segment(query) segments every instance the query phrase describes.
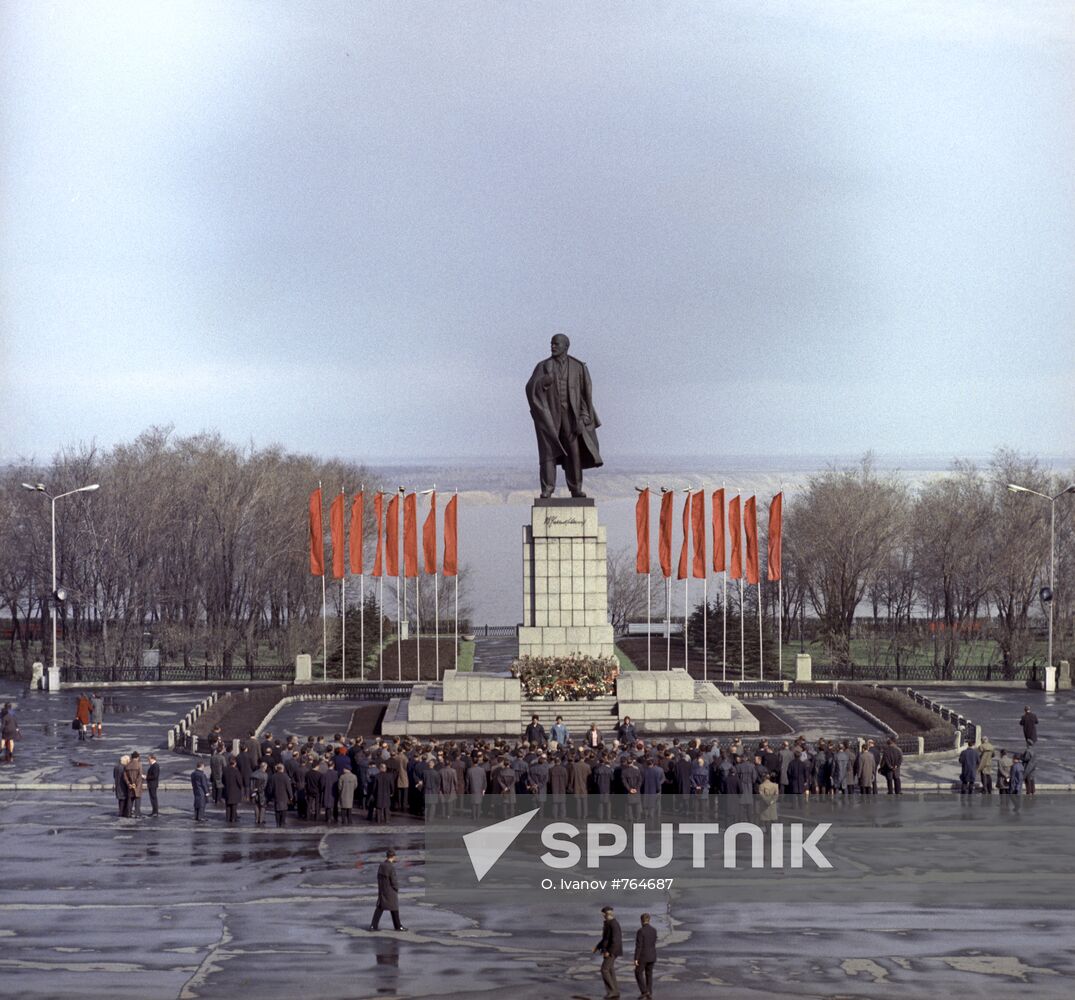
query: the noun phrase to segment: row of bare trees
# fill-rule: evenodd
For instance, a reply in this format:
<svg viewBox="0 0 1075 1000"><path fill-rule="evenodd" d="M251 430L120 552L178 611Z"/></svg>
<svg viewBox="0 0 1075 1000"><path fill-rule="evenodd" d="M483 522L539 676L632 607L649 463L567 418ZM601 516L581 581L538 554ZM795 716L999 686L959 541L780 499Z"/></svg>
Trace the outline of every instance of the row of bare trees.
<svg viewBox="0 0 1075 1000"><path fill-rule="evenodd" d="M960 460L913 491L905 477L879 474L868 455L855 468L832 468L817 475L786 506L781 604L775 584L762 591L767 623L779 613L785 642L794 639L798 623L808 616L812 635L822 638L835 666L854 663L853 635L872 636L869 651L856 653L900 664L922 654L926 635L940 676L948 676L971 642L992 642L998 668L1007 675L1037 653L1046 612L1039 599L1039 589L1049 581L1049 504L1040 498L1007 490L1011 482L1054 497L1074 480L1051 473L1039 459L1001 449L983 469ZM1054 659L1072 656L1075 616L1075 494L1057 501ZM646 578L634 574L634 550L624 549L609 556L609 609L614 624L622 628L646 615ZM746 616L756 613L756 589L747 588ZM729 589L729 615L739 620L738 594ZM711 623L720 612L720 598L711 591ZM692 621L692 634L700 632L700 608ZM663 592L654 591L653 602L663 605Z"/></svg>
<svg viewBox="0 0 1075 1000"><path fill-rule="evenodd" d="M76 494L59 501L57 523L58 577L67 592L62 622L61 654L67 663L135 664L148 644L158 647L165 664L290 662L296 653L320 647L321 583L308 572L307 495L320 479L327 489L374 487L372 476L359 465L288 453L280 448L239 448L212 433L180 438L166 428L152 428L130 443L105 451L87 445L64 451L46 465L24 463L6 468L0 482L0 619L8 636L0 666L23 667L50 637L51 586L49 498L23 490L21 483L44 483L52 495L90 483L100 483L100 491Z"/></svg>
<svg viewBox="0 0 1075 1000"><path fill-rule="evenodd" d="M792 620L804 601L816 617L835 664L851 662L852 628L866 617L889 638L889 650L896 663L920 642L922 622L929 622L937 642L940 673L948 676L968 641L995 641L1000 666L1007 674L1028 657L1046 613L1039 599L1040 588L1049 582L1049 504L1041 498L1007 490L1011 482L1054 497L1073 481L1050 472L1038 459L1001 449L984 469L960 460L913 492L902 478L878 474L868 456L856 469L832 469L811 479L805 492L789 507L786 525L784 616ZM1057 503L1055 625L1057 653L1070 653L1075 575L1075 496L1064 496Z"/></svg>

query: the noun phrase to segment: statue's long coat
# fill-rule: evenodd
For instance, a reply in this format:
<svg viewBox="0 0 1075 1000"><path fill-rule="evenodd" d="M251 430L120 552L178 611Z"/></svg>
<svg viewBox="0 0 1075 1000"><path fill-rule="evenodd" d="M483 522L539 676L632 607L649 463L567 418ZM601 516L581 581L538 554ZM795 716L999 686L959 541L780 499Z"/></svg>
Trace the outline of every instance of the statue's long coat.
<svg viewBox="0 0 1075 1000"><path fill-rule="evenodd" d="M537 435L539 455L543 460L547 455L555 456L556 463L562 466L566 456L559 437L559 402L556 397L555 374L555 362L550 358L537 364L526 386L526 394ZM600 423L593 406L591 380L586 364L568 355L568 401L571 432L579 438L581 468L586 469L599 467L603 464L600 454L596 431ZM546 376L553 378L554 384L547 389L541 385Z"/></svg>

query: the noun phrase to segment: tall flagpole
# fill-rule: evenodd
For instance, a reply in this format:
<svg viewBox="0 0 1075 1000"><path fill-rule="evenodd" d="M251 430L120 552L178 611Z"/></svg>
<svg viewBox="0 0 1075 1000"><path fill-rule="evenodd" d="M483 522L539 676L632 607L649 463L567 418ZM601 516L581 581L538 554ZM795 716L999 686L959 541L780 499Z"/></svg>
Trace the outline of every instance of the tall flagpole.
<svg viewBox="0 0 1075 1000"><path fill-rule="evenodd" d="M346 681L346 613L347 609L346 602L346 570L340 579L341 589L341 680ZM341 486L341 497L345 497L345 491ZM346 512L344 511L343 517L346 521Z"/></svg>
<svg viewBox="0 0 1075 1000"><path fill-rule="evenodd" d="M670 635L671 589L671 575L665 579L666 591L666 670L670 670Z"/></svg>
<svg viewBox="0 0 1075 1000"><path fill-rule="evenodd" d="M647 671L652 670L651 659L651 644L652 640L651 627L651 595L652 573L651 569L647 573Z"/></svg>
<svg viewBox="0 0 1075 1000"><path fill-rule="evenodd" d="M782 659L782 614L783 610L782 601L782 564L779 568L778 585L778 609L777 613L778 621L778 679L783 680ZM782 483L779 489L782 497L784 487ZM781 520L781 532L782 530L782 518Z"/></svg>
<svg viewBox="0 0 1075 1000"><path fill-rule="evenodd" d="M759 564L758 591L758 616L759 638L759 679L764 680L763 639L762 582L762 575Z"/></svg>
<svg viewBox="0 0 1075 1000"><path fill-rule="evenodd" d="M365 680L365 665L364 620L364 558L360 567L360 657L359 680ZM365 508L364 483L359 486L363 502L362 506L363 518L359 525L360 539L364 530L364 514Z"/></svg>
<svg viewBox="0 0 1075 1000"><path fill-rule="evenodd" d="M384 643L383 628L384 624L383 609L383 572L378 581L379 641L379 682L383 684L384 676Z"/></svg>
<svg viewBox="0 0 1075 1000"><path fill-rule="evenodd" d="M689 583L691 572L692 552L688 544L688 537L685 531L684 540L684 545L687 550L688 563L687 570L684 580L684 621L683 625L684 645L684 669L689 673L688 634L689 594ZM691 489L689 484L685 489L688 518L688 525L692 525L693 519L691 509Z"/></svg>
<svg viewBox="0 0 1075 1000"><path fill-rule="evenodd" d="M707 670L708 662L707 658L708 654L707 624L708 620L708 565L706 568L706 576L703 580L703 680L708 681L708 675Z"/></svg>
<svg viewBox="0 0 1075 1000"><path fill-rule="evenodd" d="M402 681L402 664L403 622L406 615L406 578L403 574L405 557L403 552L399 550L399 538L397 537L397 610L397 664L398 680ZM405 498L405 489L401 485L398 489L399 500L401 509ZM399 514L402 518L403 512L400 508ZM402 591L402 613L400 603Z"/></svg>
<svg viewBox="0 0 1075 1000"><path fill-rule="evenodd" d="M435 545L434 548L434 572L435 594L435 680L440 682L439 651L439 563L436 558ZM435 498L436 490L436 486L434 482L433 487L433 497ZM434 529L436 524L434 510Z"/></svg>
<svg viewBox="0 0 1075 1000"><path fill-rule="evenodd" d="M741 641L741 680L745 680L745 617L744 594L744 566L740 566L739 587L739 593L740 601L739 610ZM740 524L740 536L737 540L740 547L742 546L742 522ZM737 497L741 498L741 490L737 489ZM740 513L740 523L743 518Z"/></svg>
<svg viewBox="0 0 1075 1000"><path fill-rule="evenodd" d="M459 655L459 577L458 554L458 523L456 520L456 570L454 578L454 600L455 638L455 663L456 669L458 669ZM458 496L458 489L456 488L453 495L456 499Z"/></svg>
<svg viewBox="0 0 1075 1000"><path fill-rule="evenodd" d="M323 564L321 577L322 581L323 613L323 680L327 680L327 600L326 591L325 568ZM319 492L322 487L322 483L319 479Z"/></svg>
<svg viewBox="0 0 1075 1000"><path fill-rule="evenodd" d="M416 584L415 602L416 616L416 679L421 681L420 638L420 572L415 576ZM419 493L416 485L414 489L415 499L415 524L416 546L417 547L418 524L419 518L419 503L418 499Z"/></svg>
<svg viewBox="0 0 1075 1000"><path fill-rule="evenodd" d="M727 682L727 555L725 552L724 567L722 573L722 608L723 628L722 651L722 680ZM722 536L725 540L725 547L727 543L725 526L726 522L726 513L725 494L726 482L722 481L722 509L721 513L722 523Z"/></svg>

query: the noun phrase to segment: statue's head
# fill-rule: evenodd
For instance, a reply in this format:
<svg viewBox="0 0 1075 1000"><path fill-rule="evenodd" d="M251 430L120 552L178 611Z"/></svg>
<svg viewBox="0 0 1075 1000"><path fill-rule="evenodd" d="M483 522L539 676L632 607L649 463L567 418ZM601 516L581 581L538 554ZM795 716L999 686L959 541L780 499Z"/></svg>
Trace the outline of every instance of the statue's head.
<svg viewBox="0 0 1075 1000"><path fill-rule="evenodd" d="M564 334L557 334L552 337L551 344L551 351L552 357L559 357L567 353L570 346L570 339Z"/></svg>

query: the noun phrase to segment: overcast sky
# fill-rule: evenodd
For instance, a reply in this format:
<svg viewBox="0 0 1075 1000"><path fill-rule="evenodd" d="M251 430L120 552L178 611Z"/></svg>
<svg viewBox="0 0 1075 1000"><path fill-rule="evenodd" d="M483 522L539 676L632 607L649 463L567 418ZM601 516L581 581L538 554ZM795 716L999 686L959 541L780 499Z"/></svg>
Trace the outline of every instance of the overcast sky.
<svg viewBox="0 0 1075 1000"><path fill-rule="evenodd" d="M577 3L41 3L4 4L0 47L0 458L48 454L72 440L125 441L153 423L373 461L479 454L537 458L522 386L557 330L592 372L606 465L618 454L851 454L863 451L982 455L1001 443L1043 454L1075 453L1075 115L1072 3Z"/></svg>

